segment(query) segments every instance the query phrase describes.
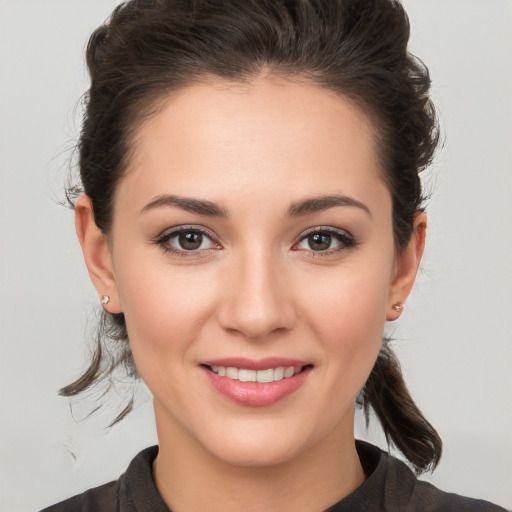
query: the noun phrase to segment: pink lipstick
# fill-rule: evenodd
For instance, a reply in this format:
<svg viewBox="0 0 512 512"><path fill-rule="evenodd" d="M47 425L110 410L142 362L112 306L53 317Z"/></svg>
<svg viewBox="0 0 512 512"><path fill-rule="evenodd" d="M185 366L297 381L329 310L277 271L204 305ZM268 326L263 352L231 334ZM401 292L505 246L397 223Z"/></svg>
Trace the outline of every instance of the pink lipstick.
<svg viewBox="0 0 512 512"><path fill-rule="evenodd" d="M261 407L273 404L283 399L299 389L307 378L312 368L311 363L288 358L277 358L273 357L257 360L252 360L244 358L231 358L211 360L204 362L199 366L214 388L225 397L240 404L255 407Z"/></svg>

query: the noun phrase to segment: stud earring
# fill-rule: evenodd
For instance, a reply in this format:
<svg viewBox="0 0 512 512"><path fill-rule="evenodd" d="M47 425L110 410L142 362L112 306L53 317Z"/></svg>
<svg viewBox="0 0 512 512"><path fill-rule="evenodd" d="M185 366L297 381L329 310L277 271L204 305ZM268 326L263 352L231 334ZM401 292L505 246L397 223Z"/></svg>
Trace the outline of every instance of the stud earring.
<svg viewBox="0 0 512 512"><path fill-rule="evenodd" d="M106 304L110 301L110 297L107 295L103 295L101 299L101 304L104 305Z"/></svg>
<svg viewBox="0 0 512 512"><path fill-rule="evenodd" d="M392 306L392 308L393 310L400 313L404 310L404 306L405 307L403 303L397 303Z"/></svg>

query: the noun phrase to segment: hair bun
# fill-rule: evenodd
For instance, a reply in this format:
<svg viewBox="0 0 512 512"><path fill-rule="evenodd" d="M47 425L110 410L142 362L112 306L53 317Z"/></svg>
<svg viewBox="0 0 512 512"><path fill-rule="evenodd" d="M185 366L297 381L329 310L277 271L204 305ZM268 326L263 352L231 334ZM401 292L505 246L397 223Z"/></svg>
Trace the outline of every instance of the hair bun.
<svg viewBox="0 0 512 512"><path fill-rule="evenodd" d="M109 30L106 26L102 26L97 29L94 32L90 37L86 52L86 60L92 81L93 81L107 60L109 36Z"/></svg>

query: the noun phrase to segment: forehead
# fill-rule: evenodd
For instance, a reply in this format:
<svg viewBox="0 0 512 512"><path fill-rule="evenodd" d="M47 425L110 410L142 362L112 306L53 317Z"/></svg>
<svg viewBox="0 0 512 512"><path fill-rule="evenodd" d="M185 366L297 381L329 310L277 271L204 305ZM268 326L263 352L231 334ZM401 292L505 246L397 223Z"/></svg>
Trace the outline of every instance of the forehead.
<svg viewBox="0 0 512 512"><path fill-rule="evenodd" d="M225 195L242 198L257 197L269 201L279 198L293 200L305 195L332 193L363 196L373 188L381 189L384 185L377 159L372 126L367 117L347 99L310 83L274 78L263 78L245 84L217 81L190 85L171 97L136 133L130 167L119 187L119 198L130 194L132 204L142 208L153 196L168 193L198 196L210 200L225 199Z"/></svg>

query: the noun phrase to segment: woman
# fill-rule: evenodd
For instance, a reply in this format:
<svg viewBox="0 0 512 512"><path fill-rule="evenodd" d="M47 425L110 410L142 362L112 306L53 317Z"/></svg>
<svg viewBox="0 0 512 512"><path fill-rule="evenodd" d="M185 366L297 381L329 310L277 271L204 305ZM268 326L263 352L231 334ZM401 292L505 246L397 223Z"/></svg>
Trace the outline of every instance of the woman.
<svg viewBox="0 0 512 512"><path fill-rule="evenodd" d="M354 441L354 411L356 400L376 412L386 435L418 473L436 466L441 455L441 439L410 398L394 356L383 339L384 322L398 319L412 287L422 255L427 225L418 173L430 164L438 139L436 117L428 96L430 82L427 69L407 52L408 22L400 4L388 0L300 2L267 1L179 2L147 1L125 3L91 36L87 57L92 80L80 144L80 167L83 192L75 201L76 228L89 272L105 312L103 326L112 339L101 338L91 365L82 377L62 391L69 396L84 392L121 367L144 381L153 394L159 446L140 453L120 480L87 492L46 510L249 510L503 510L489 503L447 494L417 480L407 466L371 445ZM109 360L113 342L118 349Z"/></svg>

